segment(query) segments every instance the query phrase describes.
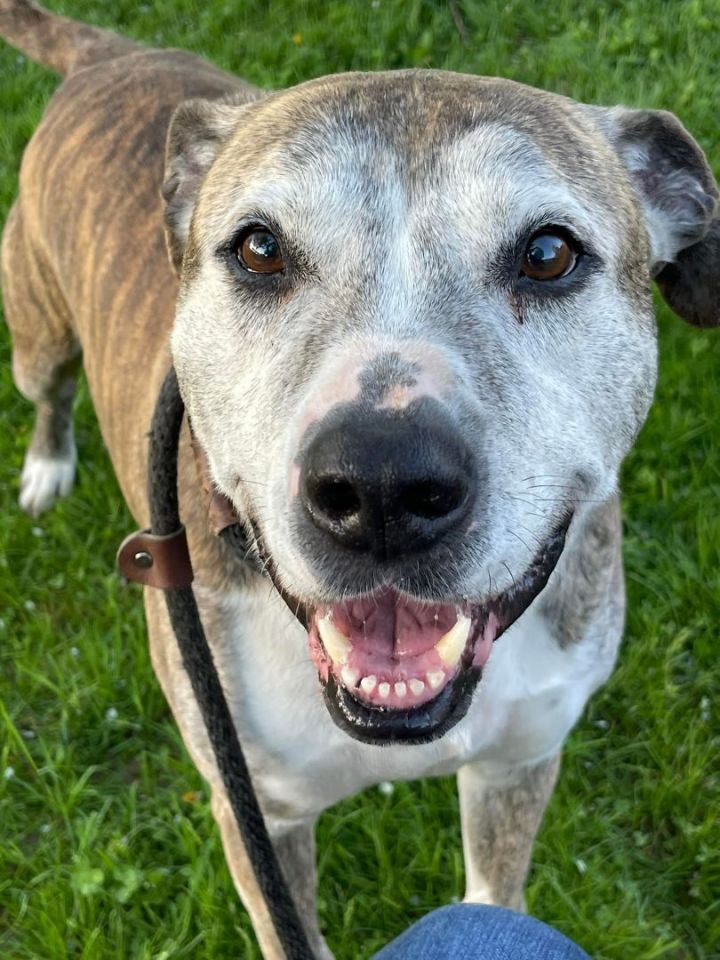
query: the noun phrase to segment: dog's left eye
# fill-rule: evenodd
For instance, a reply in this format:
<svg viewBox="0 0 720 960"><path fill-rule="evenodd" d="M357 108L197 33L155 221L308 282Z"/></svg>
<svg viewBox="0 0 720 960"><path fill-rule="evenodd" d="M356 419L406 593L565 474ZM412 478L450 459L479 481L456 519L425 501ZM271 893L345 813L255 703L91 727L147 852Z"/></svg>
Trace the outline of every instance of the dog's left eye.
<svg viewBox="0 0 720 960"><path fill-rule="evenodd" d="M239 239L236 251L236 255L240 263L244 268L253 273L272 274L280 272L285 268L280 244L276 237L267 229L256 227L248 230Z"/></svg>
<svg viewBox="0 0 720 960"><path fill-rule="evenodd" d="M567 275L573 270L578 260L579 252L568 238L561 234L550 231L542 231L534 235L527 245L521 266L521 274L533 280L542 281L558 279Z"/></svg>

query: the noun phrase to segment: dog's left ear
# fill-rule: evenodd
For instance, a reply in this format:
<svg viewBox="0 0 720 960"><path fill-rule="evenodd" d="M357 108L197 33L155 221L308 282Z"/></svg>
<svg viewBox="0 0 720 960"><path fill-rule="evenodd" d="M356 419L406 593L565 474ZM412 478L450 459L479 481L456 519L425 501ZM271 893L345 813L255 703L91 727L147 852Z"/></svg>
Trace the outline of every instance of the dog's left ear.
<svg viewBox="0 0 720 960"><path fill-rule="evenodd" d="M606 135L628 171L642 204L651 247L649 268L665 299L675 312L688 322L700 326L720 326L720 217L717 210L719 191L702 149L673 114L662 111L591 107L593 118Z"/></svg>
<svg viewBox="0 0 720 960"><path fill-rule="evenodd" d="M199 99L185 101L178 106L171 118L166 142L165 173L161 191L165 207L164 214L166 238L169 255L175 269L179 275L187 242L192 214L199 189L215 159L254 102L236 103L229 99L215 101Z"/></svg>

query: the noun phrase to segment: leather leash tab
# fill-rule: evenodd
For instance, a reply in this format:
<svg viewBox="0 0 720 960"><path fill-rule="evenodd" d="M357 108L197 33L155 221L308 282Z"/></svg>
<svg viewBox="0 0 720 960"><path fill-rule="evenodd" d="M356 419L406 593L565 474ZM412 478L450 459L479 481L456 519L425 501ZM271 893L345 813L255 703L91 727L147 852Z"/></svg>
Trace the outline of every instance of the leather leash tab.
<svg viewBox="0 0 720 960"><path fill-rule="evenodd" d="M165 589L188 588L194 579L184 525L171 534L162 536L152 534L149 530L142 530L129 535L122 543L117 554L117 564L123 576L130 580L149 586Z"/></svg>

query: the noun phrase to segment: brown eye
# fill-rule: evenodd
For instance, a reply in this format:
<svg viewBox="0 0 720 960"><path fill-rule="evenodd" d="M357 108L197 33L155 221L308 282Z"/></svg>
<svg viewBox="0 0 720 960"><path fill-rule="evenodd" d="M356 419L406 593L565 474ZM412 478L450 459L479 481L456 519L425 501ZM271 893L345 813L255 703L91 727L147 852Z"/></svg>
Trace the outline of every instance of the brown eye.
<svg viewBox="0 0 720 960"><path fill-rule="evenodd" d="M285 268L280 245L277 239L270 231L260 228L256 228L251 230L243 236L237 249L237 256L241 264L248 270L254 273L271 274L280 272Z"/></svg>
<svg viewBox="0 0 720 960"><path fill-rule="evenodd" d="M549 232L541 232L532 237L526 249L520 272L531 279L540 281L557 279L570 273L576 264L578 256L577 252L566 238L558 234Z"/></svg>

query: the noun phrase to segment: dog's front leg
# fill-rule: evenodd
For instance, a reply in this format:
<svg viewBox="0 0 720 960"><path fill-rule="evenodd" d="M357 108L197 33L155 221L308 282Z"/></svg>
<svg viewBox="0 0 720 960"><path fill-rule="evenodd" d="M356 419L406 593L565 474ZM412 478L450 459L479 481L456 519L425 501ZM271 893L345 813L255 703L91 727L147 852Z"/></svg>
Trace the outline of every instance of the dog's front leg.
<svg viewBox="0 0 720 960"><path fill-rule="evenodd" d="M316 879L314 829L314 823L301 823L281 828L273 828L269 823L276 852L312 949L318 960L332 960L332 955L318 927L316 908ZM277 939L267 907L259 891L252 868L227 799L220 787L213 792L212 810L221 832L225 854L238 893L253 922L253 926L265 960L285 960L285 955Z"/></svg>
<svg viewBox="0 0 720 960"><path fill-rule="evenodd" d="M559 768L559 753L550 758L532 766L515 766L499 770L496 766L479 762L466 765L459 771L458 776L466 876L465 901L493 904L519 910L524 910L524 889L534 840L556 780Z"/></svg>

